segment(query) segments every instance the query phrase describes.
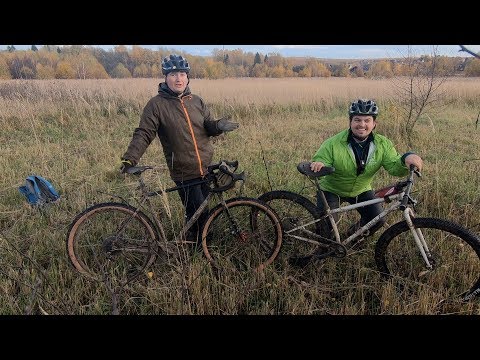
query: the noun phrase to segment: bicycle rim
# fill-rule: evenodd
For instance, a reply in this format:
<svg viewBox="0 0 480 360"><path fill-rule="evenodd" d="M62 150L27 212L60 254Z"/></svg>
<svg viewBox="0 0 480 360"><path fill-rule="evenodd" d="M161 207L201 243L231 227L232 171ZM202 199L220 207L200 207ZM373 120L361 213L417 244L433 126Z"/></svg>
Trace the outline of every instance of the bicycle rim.
<svg viewBox="0 0 480 360"><path fill-rule="evenodd" d="M418 301L425 304L436 305L427 311L434 313L452 313L466 311L463 302L474 298L480 291L480 240L473 234L461 226L448 221L432 218L418 218L412 220L416 229L420 229L430 252L428 259L433 268L428 269L414 240L412 234L405 221L400 222L385 231L379 239L375 251L377 265L381 272L401 289L401 294L406 300L411 302L412 296L417 297Z"/></svg>
<svg viewBox="0 0 480 360"><path fill-rule="evenodd" d="M134 208L122 204L108 203L93 206L77 216L71 225L67 238L67 248L70 261L79 272L91 279L124 285L136 278L154 261L156 254L156 238L157 234L151 221L141 212L135 212Z"/></svg>
<svg viewBox="0 0 480 360"><path fill-rule="evenodd" d="M245 198L235 198L226 201L226 210L221 204L213 209L205 225L202 235L202 247L207 258L216 268L229 269L235 271L245 271L252 270L259 271L274 261L280 250L282 239L282 231L281 224L273 210L263 203L255 199Z"/></svg>

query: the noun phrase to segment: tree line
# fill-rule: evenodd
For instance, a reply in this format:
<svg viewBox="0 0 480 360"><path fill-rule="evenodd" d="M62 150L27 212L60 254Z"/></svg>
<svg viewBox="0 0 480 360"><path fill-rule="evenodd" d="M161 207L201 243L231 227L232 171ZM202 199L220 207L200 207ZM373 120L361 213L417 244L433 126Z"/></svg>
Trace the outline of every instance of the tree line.
<svg viewBox="0 0 480 360"><path fill-rule="evenodd" d="M163 76L161 72L161 59L174 52L186 57L191 67L190 77L195 78L217 79L232 77L268 77L272 78L295 77L352 77L385 78L397 76L409 76L420 68L433 68L427 64L435 62L436 76L480 76L480 59L471 58L423 55L415 58L340 61L336 60L329 61L311 57L305 58L292 58L284 57L277 53L268 54L245 52L241 49L231 50L214 49L209 57L195 56L174 49L162 48L156 50L146 49L135 45L130 48L122 45L106 50L98 47L77 45L65 46L45 45L39 48L33 44L29 50L18 50L12 44L5 50L0 52L0 79L97 79L120 78L158 78ZM426 65L421 67L412 66L412 61Z"/></svg>

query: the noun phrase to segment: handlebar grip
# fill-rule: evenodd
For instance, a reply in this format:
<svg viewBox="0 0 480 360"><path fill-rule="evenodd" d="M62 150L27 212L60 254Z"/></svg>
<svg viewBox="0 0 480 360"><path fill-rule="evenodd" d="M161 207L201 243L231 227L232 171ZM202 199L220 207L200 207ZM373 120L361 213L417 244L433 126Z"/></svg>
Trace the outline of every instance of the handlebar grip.
<svg viewBox="0 0 480 360"><path fill-rule="evenodd" d="M219 166L219 170L224 173L231 176L233 175L233 172L230 171L226 165L222 164L220 165Z"/></svg>
<svg viewBox="0 0 480 360"><path fill-rule="evenodd" d="M409 170L414 172L418 177L422 177L421 173L420 172L415 165L411 164L410 163L410 168Z"/></svg>
<svg viewBox="0 0 480 360"><path fill-rule="evenodd" d="M222 164L226 164L234 168L234 172L238 167L238 160L231 161L223 160L217 163L213 164L212 164L208 166L208 172L212 172L214 170L219 169Z"/></svg>

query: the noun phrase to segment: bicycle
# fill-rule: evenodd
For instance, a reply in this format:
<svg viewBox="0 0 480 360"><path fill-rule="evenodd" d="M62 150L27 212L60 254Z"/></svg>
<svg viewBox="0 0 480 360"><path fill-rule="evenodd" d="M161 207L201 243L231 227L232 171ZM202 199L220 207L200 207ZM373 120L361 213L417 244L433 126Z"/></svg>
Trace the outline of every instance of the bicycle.
<svg viewBox="0 0 480 360"><path fill-rule="evenodd" d="M245 181L245 173L235 174L239 161L223 161L209 166L207 174L202 180L184 186L191 186L207 182L210 189L208 196L192 217L183 227L173 241L168 241L162 222L152 207L150 197L178 190L183 186L177 186L162 190L149 191L141 174L154 167L148 166L137 166L129 168L127 173L138 176L140 195L137 207L122 199L124 203L114 202L99 203L89 207L75 217L68 230L66 242L68 256L75 269L89 278L100 281L105 280L107 275L114 276L122 284L126 284L146 272L147 268L152 265L159 253L170 255L174 253L170 245L185 244L185 235L206 207L213 196L218 197L219 203L210 210L201 234L203 253L211 264L218 268L233 265L238 270L252 269L259 271L272 262L279 252L283 234L281 223L275 212L266 204L258 199L246 197L235 197L225 200L222 193L234 187L237 181Z"/></svg>
<svg viewBox="0 0 480 360"><path fill-rule="evenodd" d="M303 162L297 165L297 169L313 183L326 209L323 213L307 198L294 192L279 190L265 193L258 198L273 207L281 219L284 230L283 246L290 263L303 266L315 259L323 259L329 257L344 258L353 244L361 243L369 233L369 229L395 211L402 211L404 220L387 227L375 243L375 260L377 268L384 279L411 280L437 288L442 295L459 295L463 301L468 301L480 293L480 239L469 230L453 222L436 218L415 217L414 208L417 202L411 195L414 182L414 175L421 176L417 169L411 166L408 177L404 180L376 191L375 199L333 209L329 207L318 180L322 176L327 176L336 170L332 167L324 167L318 172L310 171L310 162ZM341 235L333 215L347 213L361 207L377 203L385 203L383 212L351 234Z"/></svg>

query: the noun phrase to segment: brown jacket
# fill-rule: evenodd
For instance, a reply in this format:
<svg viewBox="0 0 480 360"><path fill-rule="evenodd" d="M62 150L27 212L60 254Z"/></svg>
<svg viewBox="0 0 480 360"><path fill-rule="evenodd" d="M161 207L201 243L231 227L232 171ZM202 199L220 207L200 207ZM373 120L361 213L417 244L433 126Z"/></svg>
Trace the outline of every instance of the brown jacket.
<svg viewBox="0 0 480 360"><path fill-rule="evenodd" d="M188 86L180 98L172 92L165 83L160 83L158 94L148 101L143 111L139 125L134 131L132 139L122 159L130 160L135 166L151 143L158 134L169 169L171 178L175 181L182 181L204 176L213 156L213 147L208 137L218 135L223 132L217 129L217 121L212 119L210 112L202 98L191 93Z"/></svg>

